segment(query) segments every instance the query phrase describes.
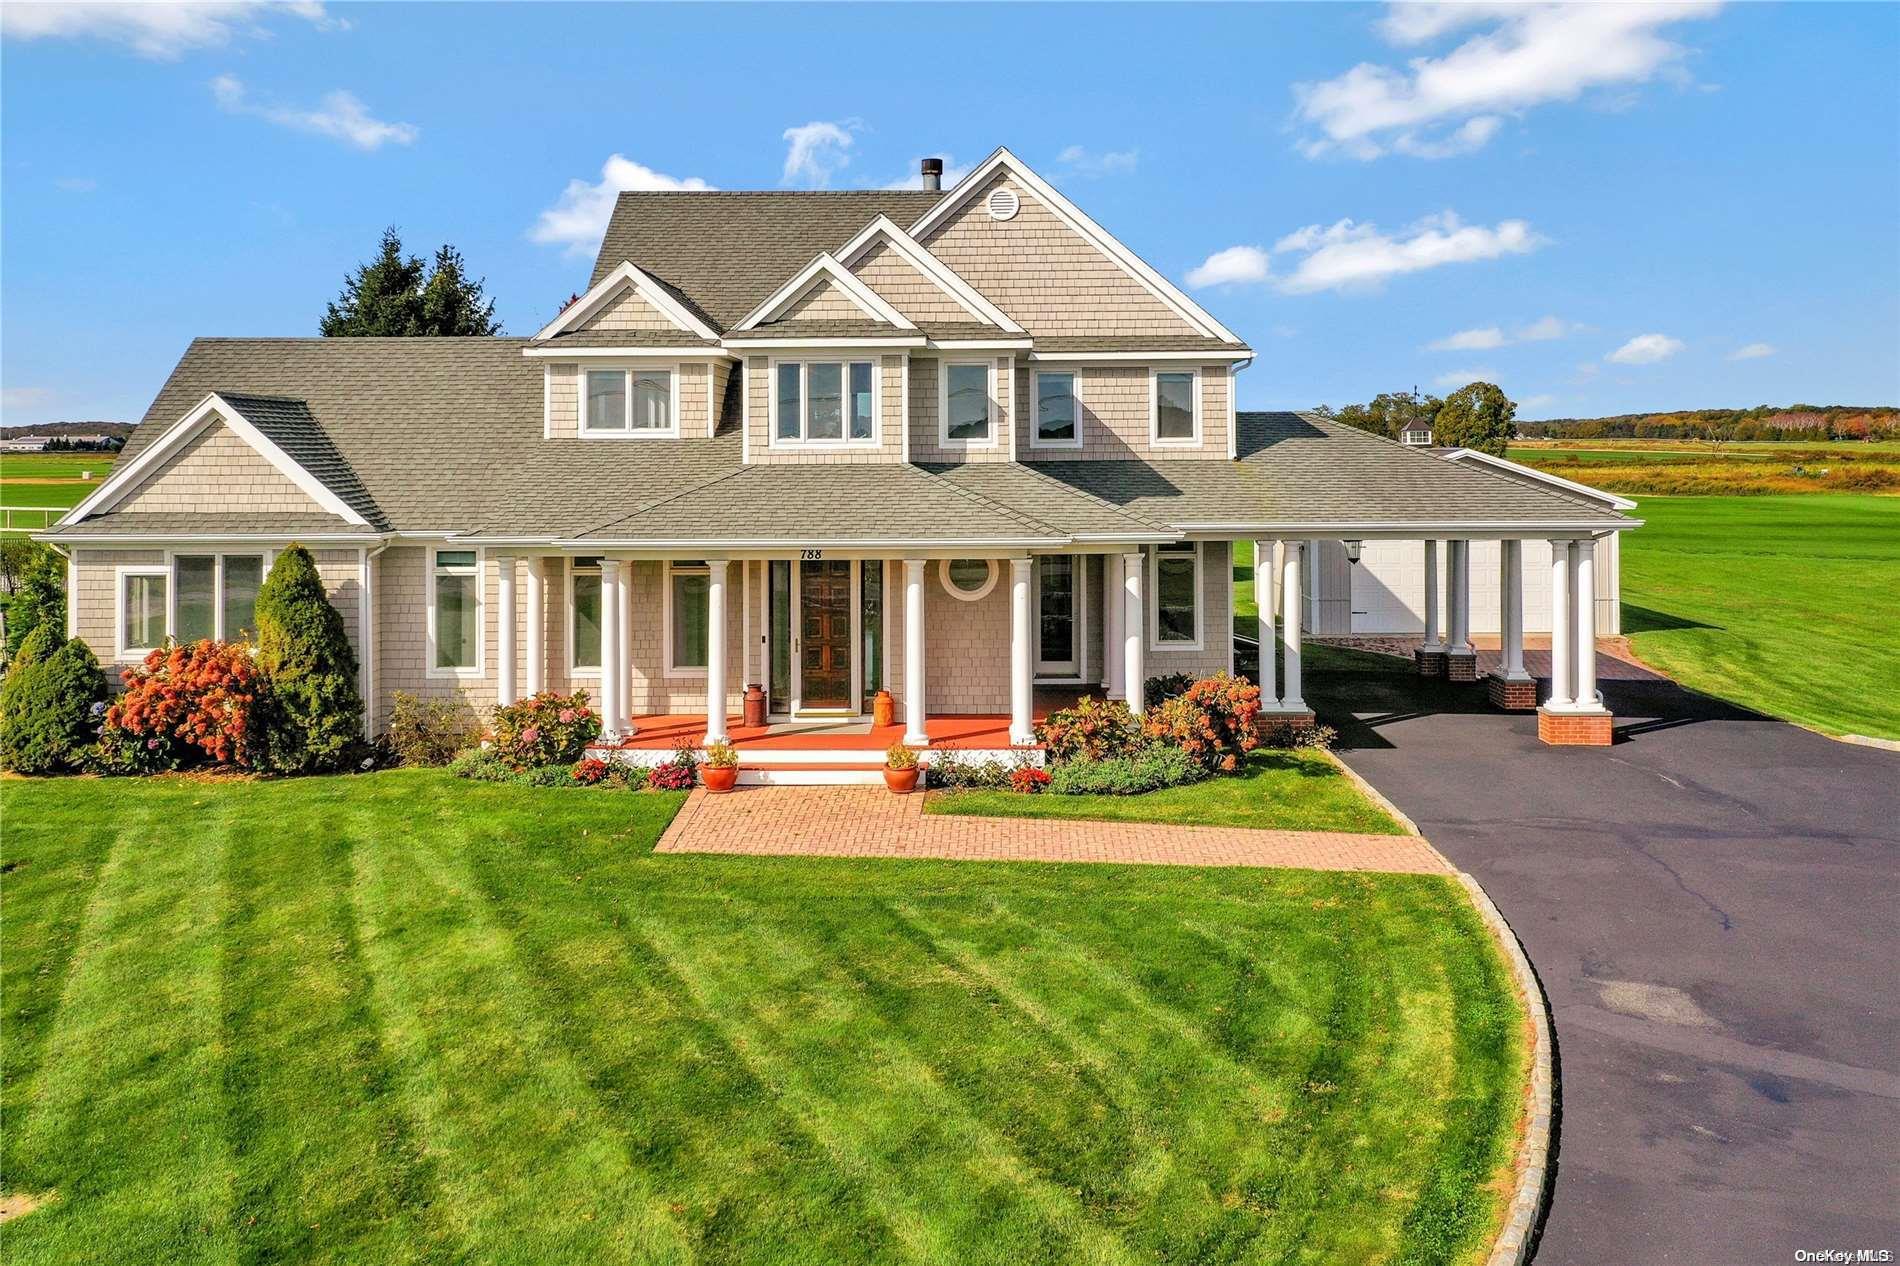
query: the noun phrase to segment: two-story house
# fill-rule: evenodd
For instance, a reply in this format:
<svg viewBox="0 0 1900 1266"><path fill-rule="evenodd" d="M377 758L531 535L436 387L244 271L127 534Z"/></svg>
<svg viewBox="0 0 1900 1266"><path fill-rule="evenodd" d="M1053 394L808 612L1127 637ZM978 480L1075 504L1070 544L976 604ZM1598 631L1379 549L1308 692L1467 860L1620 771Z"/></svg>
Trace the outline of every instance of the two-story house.
<svg viewBox="0 0 1900 1266"><path fill-rule="evenodd" d="M69 556L71 626L106 662L130 663L167 640L239 636L272 552L295 540L312 550L357 644L371 732L386 725L395 691L462 698L477 709L545 689L590 689L627 755L731 735L754 754L800 746L840 765L896 737L930 749L1027 747L1039 705L1091 691L1141 704L1145 678L1233 667L1235 553L1258 560L1261 657L1272 710L1301 715L1300 593L1316 542L1425 541L1430 600L1423 669L1475 678L1468 636L1470 543L1498 541L1504 663L1491 689L1502 706L1537 705L1522 655L1521 541L1549 542L1556 673L1542 710L1547 738L1607 741L1610 724L1593 684L1595 543L1636 523L1598 501L1502 477L1303 414L1236 412L1236 381L1256 352L1006 149L946 191L928 159L921 191L621 193L586 293L531 338L196 339L160 391L110 479L45 535ZM740 727L746 687L761 688L772 725ZM868 725L880 690L895 699L895 728Z"/></svg>

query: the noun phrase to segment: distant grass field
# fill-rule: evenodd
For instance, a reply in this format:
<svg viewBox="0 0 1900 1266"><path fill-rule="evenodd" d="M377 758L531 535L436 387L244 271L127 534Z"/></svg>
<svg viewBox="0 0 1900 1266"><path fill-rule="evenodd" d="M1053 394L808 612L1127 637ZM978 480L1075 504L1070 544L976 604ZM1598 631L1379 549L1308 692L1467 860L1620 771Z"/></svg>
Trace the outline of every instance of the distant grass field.
<svg viewBox="0 0 1900 1266"><path fill-rule="evenodd" d="M0 508L45 507L64 510L84 499L110 474L116 455L109 453L60 453L56 454L0 454ZM35 530L42 526L43 516L28 516L17 514L11 517L14 530ZM89 481L82 477L88 472L92 475Z"/></svg>
<svg viewBox="0 0 1900 1266"><path fill-rule="evenodd" d="M1900 739L1900 515L1900 498L1869 496L1646 497L1636 512L1646 523L1622 541L1623 626L1640 657L1693 689L1828 732Z"/></svg>
<svg viewBox="0 0 1900 1266"><path fill-rule="evenodd" d="M1548 441L1514 443L1506 452L1511 459L1560 476L1626 495L1710 495L1840 493L1900 493L1900 445L1885 443L1763 443L1714 445L1677 441Z"/></svg>

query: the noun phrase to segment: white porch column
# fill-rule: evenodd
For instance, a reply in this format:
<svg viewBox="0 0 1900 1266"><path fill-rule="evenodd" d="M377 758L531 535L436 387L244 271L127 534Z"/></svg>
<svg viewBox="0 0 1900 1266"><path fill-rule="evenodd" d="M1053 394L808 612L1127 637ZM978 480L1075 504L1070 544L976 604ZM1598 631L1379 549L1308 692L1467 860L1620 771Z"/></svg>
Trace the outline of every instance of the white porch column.
<svg viewBox="0 0 1900 1266"><path fill-rule="evenodd" d="M1124 698L1131 711L1139 717L1145 710L1145 639L1146 619L1143 596L1144 584L1144 555L1137 552L1122 555L1123 583L1122 587L1123 607L1122 625Z"/></svg>
<svg viewBox="0 0 1900 1266"><path fill-rule="evenodd" d="M911 747L925 747L928 743L926 723L924 559L906 558L904 562L904 596L905 636L904 649L905 729L904 742Z"/></svg>
<svg viewBox="0 0 1900 1266"><path fill-rule="evenodd" d="M1603 703L1597 687L1595 654L1596 638L1596 606L1594 576L1595 540L1584 539L1574 543L1575 581L1572 598L1576 614L1576 665L1574 704L1579 709L1600 709Z"/></svg>
<svg viewBox="0 0 1900 1266"><path fill-rule="evenodd" d="M1423 541L1424 617L1424 644L1421 649L1429 654L1445 650L1441 637L1440 589L1437 540L1428 538Z"/></svg>
<svg viewBox="0 0 1900 1266"><path fill-rule="evenodd" d="M1033 645L1031 587L1032 561L1027 558L1010 559L1011 578L1011 709L1010 740L1013 745L1026 746L1034 743L1033 700Z"/></svg>
<svg viewBox="0 0 1900 1266"><path fill-rule="evenodd" d="M707 719L705 742L709 744L726 740L727 682L726 592L728 563L726 559L708 559L709 578L707 601L708 646L707 651Z"/></svg>
<svg viewBox="0 0 1900 1266"><path fill-rule="evenodd" d="M1569 559L1572 543L1567 540L1551 540L1551 581L1551 687L1545 706L1554 709L1568 708L1573 702L1572 672L1574 665L1571 645L1574 617L1570 604L1570 566Z"/></svg>
<svg viewBox="0 0 1900 1266"><path fill-rule="evenodd" d="M599 706L604 737L618 735L621 715L620 676L615 666L616 650L619 644L620 613L621 563L616 559L602 558L601 637L602 659Z"/></svg>
<svg viewBox="0 0 1900 1266"><path fill-rule="evenodd" d="M1262 706L1270 710L1279 707L1279 692L1275 643L1275 621L1278 572L1274 565L1276 541L1257 540L1253 542L1254 558L1254 594L1257 611L1256 635L1259 649L1256 684L1261 692Z"/></svg>
<svg viewBox="0 0 1900 1266"><path fill-rule="evenodd" d="M1283 542L1284 554L1281 591L1281 649L1284 681L1279 706L1282 711L1302 711L1306 709L1302 694L1300 641L1303 609L1301 567L1305 543L1291 540Z"/></svg>
<svg viewBox="0 0 1900 1266"><path fill-rule="evenodd" d="M545 675L546 663L545 630L547 615L545 578L546 557L537 555L526 559L526 595L527 617L526 655L527 659L526 690L530 696L541 693L546 687Z"/></svg>
<svg viewBox="0 0 1900 1266"><path fill-rule="evenodd" d="M1125 607L1122 564L1123 554L1111 553L1103 556L1104 579L1102 589L1104 597L1104 651L1103 682L1106 698L1111 700L1126 698L1123 665L1125 651L1123 630Z"/></svg>
<svg viewBox="0 0 1900 1266"><path fill-rule="evenodd" d="M1469 629L1469 540L1451 540L1449 544L1449 625L1448 654L1470 654Z"/></svg>
<svg viewBox="0 0 1900 1266"><path fill-rule="evenodd" d="M516 599L517 558L510 554L497 554L495 558L497 570L497 671L496 700L501 707L513 704L517 698L517 676L519 668L516 646L518 611Z"/></svg>
<svg viewBox="0 0 1900 1266"><path fill-rule="evenodd" d="M1507 680L1516 681L1528 680L1523 657L1522 541L1514 539L1500 541L1500 625L1502 649L1502 675Z"/></svg>
<svg viewBox="0 0 1900 1266"><path fill-rule="evenodd" d="M617 636L612 645L616 648L614 668L618 678L618 698L621 709L615 725L623 734L630 735L637 731L632 721L631 648L633 573L632 561L623 561L620 568L620 577L617 590L618 618ZM603 636L603 646L609 645Z"/></svg>

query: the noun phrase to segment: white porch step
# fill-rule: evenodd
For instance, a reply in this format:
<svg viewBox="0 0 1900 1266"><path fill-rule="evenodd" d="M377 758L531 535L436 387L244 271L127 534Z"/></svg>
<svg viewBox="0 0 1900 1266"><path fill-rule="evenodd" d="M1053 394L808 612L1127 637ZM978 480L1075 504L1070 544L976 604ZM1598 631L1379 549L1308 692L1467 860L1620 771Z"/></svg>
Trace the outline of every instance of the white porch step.
<svg viewBox="0 0 1900 1266"><path fill-rule="evenodd" d="M773 761L741 761L736 782L742 786L805 785L883 785L883 767L880 763L839 764L811 763L801 764Z"/></svg>

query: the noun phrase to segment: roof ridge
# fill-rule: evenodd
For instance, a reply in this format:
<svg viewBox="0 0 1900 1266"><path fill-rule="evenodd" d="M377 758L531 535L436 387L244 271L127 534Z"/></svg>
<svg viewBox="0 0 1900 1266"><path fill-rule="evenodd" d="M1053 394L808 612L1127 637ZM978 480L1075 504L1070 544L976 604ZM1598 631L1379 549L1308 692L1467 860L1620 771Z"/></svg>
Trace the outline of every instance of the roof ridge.
<svg viewBox="0 0 1900 1266"><path fill-rule="evenodd" d="M1114 503L1096 494L1077 487L1040 469L1032 462L1020 462L1021 466L1038 478L1058 486L1066 491L1114 512L1139 524L1161 531L1171 530L1167 526Z"/></svg>
<svg viewBox="0 0 1900 1266"><path fill-rule="evenodd" d="M977 492L941 475L924 469L915 462L904 463L924 477L938 482L950 488L960 496L1017 520L1025 524L1059 536L1069 535L1054 525L1030 515L1025 512Z"/></svg>
<svg viewBox="0 0 1900 1266"><path fill-rule="evenodd" d="M659 497L638 506L619 517L607 520L569 535L575 536L590 535L628 522L659 508L737 477L755 467L748 463L726 472L678 489L665 496Z"/></svg>

